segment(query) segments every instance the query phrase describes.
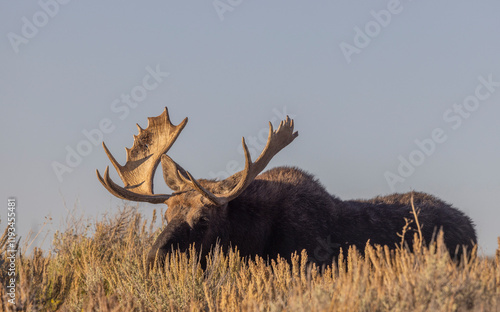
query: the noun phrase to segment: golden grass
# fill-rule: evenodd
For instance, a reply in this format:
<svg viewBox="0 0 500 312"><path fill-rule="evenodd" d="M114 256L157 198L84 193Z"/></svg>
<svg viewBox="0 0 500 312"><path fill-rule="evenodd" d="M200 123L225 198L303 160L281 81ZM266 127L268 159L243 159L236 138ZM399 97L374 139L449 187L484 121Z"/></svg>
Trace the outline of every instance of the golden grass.
<svg viewBox="0 0 500 312"><path fill-rule="evenodd" d="M234 249L225 255L218 246L210 253L206 270L202 270L195 252L191 250L188 254L178 253L169 256L163 268L155 268L146 276L146 254L160 230L153 231L155 220L147 221L134 208L126 207L116 215L86 224L77 220L65 230L55 234L50 253L36 248L30 255L20 251L16 260L17 275L16 280L17 293L15 307L9 303L5 286L0 288L0 311L248 311L500 311L500 242L495 258L478 257L475 250L458 264L450 259L440 234L435 242L426 247L417 242L412 254L405 248L390 250L385 246L366 246L364 258L353 248L343 252L337 262L323 269L308 264L305 252L294 255L291 264L281 259L268 262L260 258L254 260L242 259ZM0 239L0 280L7 281L5 234Z"/></svg>

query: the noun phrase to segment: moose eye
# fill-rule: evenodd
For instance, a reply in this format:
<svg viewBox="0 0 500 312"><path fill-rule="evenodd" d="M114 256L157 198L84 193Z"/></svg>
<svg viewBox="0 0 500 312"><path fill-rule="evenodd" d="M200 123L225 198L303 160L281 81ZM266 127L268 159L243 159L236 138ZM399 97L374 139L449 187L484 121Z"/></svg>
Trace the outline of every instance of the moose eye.
<svg viewBox="0 0 500 312"><path fill-rule="evenodd" d="M204 217L200 217L200 218L193 220L189 223L190 225L190 231L197 230L202 230L208 227L209 222L208 218Z"/></svg>
<svg viewBox="0 0 500 312"><path fill-rule="evenodd" d="M204 217L202 217L198 219L196 223L199 226L207 226L209 222L208 218Z"/></svg>

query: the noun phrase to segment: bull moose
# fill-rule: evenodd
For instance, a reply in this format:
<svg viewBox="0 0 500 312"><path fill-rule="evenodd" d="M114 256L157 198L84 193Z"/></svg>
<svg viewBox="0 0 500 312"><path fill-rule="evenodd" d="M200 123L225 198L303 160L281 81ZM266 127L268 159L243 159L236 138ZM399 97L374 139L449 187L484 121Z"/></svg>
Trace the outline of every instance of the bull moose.
<svg viewBox="0 0 500 312"><path fill-rule="evenodd" d="M267 144L257 159L253 162L243 137L242 142L245 158L245 169L223 180L196 179L166 154L187 123L187 117L178 125L171 124L167 107L160 116L148 118L148 127L144 129L137 125L139 133L134 139L132 148L126 150L126 163L122 166L117 162L103 142L104 149L124 184L123 188L110 179L108 165L102 177L96 169L98 179L109 192L122 199L156 204L163 203L168 206L166 213L167 225L152 247L148 255L148 264L153 265L157 260L161 263L173 248L185 251L192 243L205 255L216 242L226 249L230 246L236 246L242 256L259 256L272 259L280 256L289 260L293 252L305 249L310 256L310 260L319 264L331 264L332 259L339 254L340 249L354 244L361 251L367 242L394 247L402 240L397 234L405 225L405 218L411 218L410 193L389 195L368 200L353 200L343 201L328 193L318 180L303 170L293 167L278 167L261 173L275 154L294 140L299 135L294 130L294 121L287 116L275 131L270 122ZM420 210L419 219L424 240L430 242L437 229L443 229L446 246L452 255L464 248L471 249L476 242L475 229L470 218L452 206L430 195L423 193L413 193L414 203ZM173 194L153 194L153 179L156 168L161 161L164 179ZM412 235L407 235L409 243Z"/></svg>

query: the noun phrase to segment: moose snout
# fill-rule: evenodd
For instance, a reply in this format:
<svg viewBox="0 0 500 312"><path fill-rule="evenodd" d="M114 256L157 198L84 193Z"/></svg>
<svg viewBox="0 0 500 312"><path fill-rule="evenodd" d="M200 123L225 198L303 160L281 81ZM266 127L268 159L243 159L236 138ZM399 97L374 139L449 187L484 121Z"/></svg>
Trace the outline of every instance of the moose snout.
<svg viewBox="0 0 500 312"><path fill-rule="evenodd" d="M165 259L170 252L175 250L184 251L189 247L189 236L191 229L188 223L180 218L175 218L170 222L169 222L157 239L148 254L148 265L151 269L156 262L159 266L163 266Z"/></svg>

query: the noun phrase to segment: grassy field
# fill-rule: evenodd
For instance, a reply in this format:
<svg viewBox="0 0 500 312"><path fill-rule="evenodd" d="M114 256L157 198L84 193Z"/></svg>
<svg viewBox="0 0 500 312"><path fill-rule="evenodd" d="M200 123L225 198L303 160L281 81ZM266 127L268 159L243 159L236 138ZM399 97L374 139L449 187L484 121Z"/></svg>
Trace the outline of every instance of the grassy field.
<svg viewBox="0 0 500 312"><path fill-rule="evenodd" d="M100 221L84 222L80 219L71 221L65 230L54 234L51 252L36 249L30 254L20 251L16 259L16 305L10 303L7 289L9 261L7 257L7 230L0 239L0 279L4 285L0 289L0 311L248 311L500 311L500 245L494 258L479 257L474 250L471 257L457 264L450 259L440 236L430 247L422 247L417 241L414 254L403 248L393 250L379 246L366 246L364 258L354 249L346 250L336 262L324 269L308 265L306 253L295 255L291 264L279 259L268 262L260 258L254 261L241 258L236 250L224 255L218 247L210 254L206 270L202 270L195 253L171 255L164 267L155 269L146 275L145 257L155 238L161 232L155 225L156 217L146 221L134 208L127 207L112 216L103 217Z"/></svg>

